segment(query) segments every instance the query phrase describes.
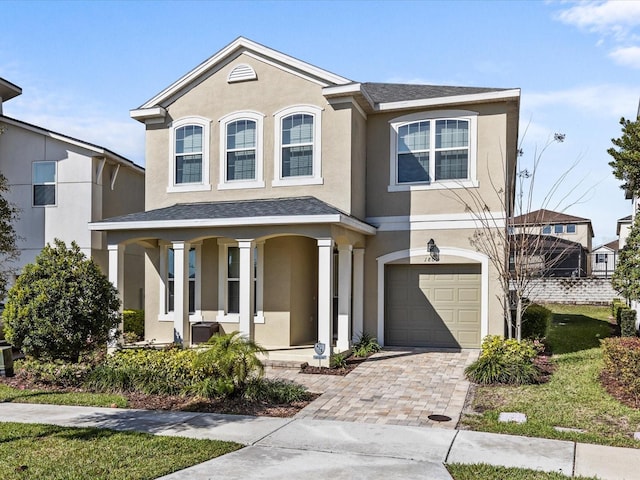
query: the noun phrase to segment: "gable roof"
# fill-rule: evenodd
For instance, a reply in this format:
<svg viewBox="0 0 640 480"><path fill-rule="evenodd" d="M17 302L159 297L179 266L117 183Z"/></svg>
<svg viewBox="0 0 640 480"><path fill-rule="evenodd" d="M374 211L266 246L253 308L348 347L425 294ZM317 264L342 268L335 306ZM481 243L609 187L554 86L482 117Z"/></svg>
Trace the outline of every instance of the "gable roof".
<svg viewBox="0 0 640 480"><path fill-rule="evenodd" d="M591 223L590 219L575 216L567 214L561 212L557 212L545 209L540 209L513 218L512 222L514 226L527 225L544 225L556 223Z"/></svg>
<svg viewBox="0 0 640 480"><path fill-rule="evenodd" d="M20 95L22 93L22 89L18 86L12 83L1 77L0 78L0 104L5 101L9 100L15 97ZM1 114L1 108L0 111Z"/></svg>
<svg viewBox="0 0 640 480"><path fill-rule="evenodd" d="M365 113L379 111L428 106L476 103L500 100L520 99L520 89L442 86L411 84L378 83L374 82L358 83L260 44L244 37L239 37L137 108L130 111L131 117L141 122L162 123L166 115L166 107L187 89L205 78L217 69L243 53L252 56L284 70L294 73L315 82L323 88L323 95L328 99L351 96Z"/></svg>
<svg viewBox="0 0 640 480"><path fill-rule="evenodd" d="M115 161L119 164L127 166L140 173L144 173L145 169L132 161L104 147L88 142L35 125L26 122L2 115L0 115L0 121L9 125L14 125L39 134L92 151L98 156L103 156Z"/></svg>
<svg viewBox="0 0 640 480"><path fill-rule="evenodd" d="M131 117L143 121L145 117L145 110L161 107L182 90L206 75L211 71L231 58L235 58L242 53L247 53L269 62L281 68L298 72L303 75L318 82L323 86L340 85L352 83L349 79L335 74L260 44L241 36L223 48L153 97L136 109L131 111Z"/></svg>
<svg viewBox="0 0 640 480"><path fill-rule="evenodd" d="M633 220L632 219L632 215L628 215L628 216L621 218L617 220L616 229L616 234L619 235L622 227L622 225L626 224L631 225Z"/></svg>
<svg viewBox="0 0 640 480"><path fill-rule="evenodd" d="M314 197L302 197L236 201L224 201L176 204L172 206L110 218L90 224L90 230L115 230L192 227L219 227L249 225L271 225L324 223L341 224L346 227L367 234L375 234L376 228Z"/></svg>

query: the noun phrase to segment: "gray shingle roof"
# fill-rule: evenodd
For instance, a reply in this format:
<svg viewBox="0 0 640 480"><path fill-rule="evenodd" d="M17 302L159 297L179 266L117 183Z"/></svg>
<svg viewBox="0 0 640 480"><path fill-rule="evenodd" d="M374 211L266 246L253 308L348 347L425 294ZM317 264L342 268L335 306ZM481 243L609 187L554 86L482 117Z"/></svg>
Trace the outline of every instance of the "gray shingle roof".
<svg viewBox="0 0 640 480"><path fill-rule="evenodd" d="M494 92L509 90L504 88L461 87L459 86L443 86L408 84L380 83L367 82L362 84L363 88L375 103L383 103L436 98Z"/></svg>
<svg viewBox="0 0 640 480"><path fill-rule="evenodd" d="M306 216L346 214L338 209L314 197L304 197L235 201L229 201L177 204L172 206L105 219L94 223L129 222L143 222L181 220L196 220L230 218L244 218L290 216Z"/></svg>
<svg viewBox="0 0 640 480"><path fill-rule="evenodd" d="M551 223L564 223L568 222L583 223L590 223L590 219L544 209L540 209L513 218L513 225L522 225L526 224L539 225L543 225Z"/></svg>

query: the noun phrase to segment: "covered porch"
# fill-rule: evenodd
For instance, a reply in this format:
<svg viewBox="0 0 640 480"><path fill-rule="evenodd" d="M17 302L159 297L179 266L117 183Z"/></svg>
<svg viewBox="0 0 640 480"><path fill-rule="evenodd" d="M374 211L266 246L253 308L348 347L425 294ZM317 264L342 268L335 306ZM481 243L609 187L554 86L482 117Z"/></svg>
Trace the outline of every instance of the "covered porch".
<svg viewBox="0 0 640 480"><path fill-rule="evenodd" d="M123 274L125 245L135 243L145 247L145 336L147 341L176 342L192 346L192 325L204 322L214 322L222 332L237 331L272 351L274 357L311 360L313 343L320 342L327 346L325 355L350 350L353 338L363 331L364 249L366 236L375 234L375 228L356 219L313 197L304 198L183 204L96 222L89 228L108 232L110 279L122 294L126 280Z"/></svg>

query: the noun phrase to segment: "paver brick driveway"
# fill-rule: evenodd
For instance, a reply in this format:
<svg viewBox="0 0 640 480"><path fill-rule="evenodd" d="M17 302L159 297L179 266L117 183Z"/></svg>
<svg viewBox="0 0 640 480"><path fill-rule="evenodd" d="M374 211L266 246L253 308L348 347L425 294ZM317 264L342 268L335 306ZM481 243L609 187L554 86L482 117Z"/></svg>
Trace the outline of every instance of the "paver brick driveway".
<svg viewBox="0 0 640 480"><path fill-rule="evenodd" d="M456 428L470 383L464 378L464 368L478 358L479 350L467 349L460 351L448 351L412 348L394 348L375 354L345 377L322 375L312 375L272 370L268 376L292 379L307 386L312 391L325 393L297 414L297 418L308 418L386 424L424 426L437 426L443 428ZM450 417L450 421L439 422L428 418L429 415L442 415Z"/></svg>

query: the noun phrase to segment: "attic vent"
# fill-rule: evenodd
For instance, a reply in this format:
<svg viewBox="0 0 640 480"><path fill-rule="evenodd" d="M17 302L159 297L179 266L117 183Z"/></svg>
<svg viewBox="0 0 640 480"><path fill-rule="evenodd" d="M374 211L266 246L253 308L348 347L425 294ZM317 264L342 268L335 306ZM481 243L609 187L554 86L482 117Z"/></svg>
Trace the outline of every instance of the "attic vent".
<svg viewBox="0 0 640 480"><path fill-rule="evenodd" d="M233 83L237 82L255 80L257 79L257 75L254 69L250 66L246 64L239 64L233 68L229 74L227 79L228 83Z"/></svg>

